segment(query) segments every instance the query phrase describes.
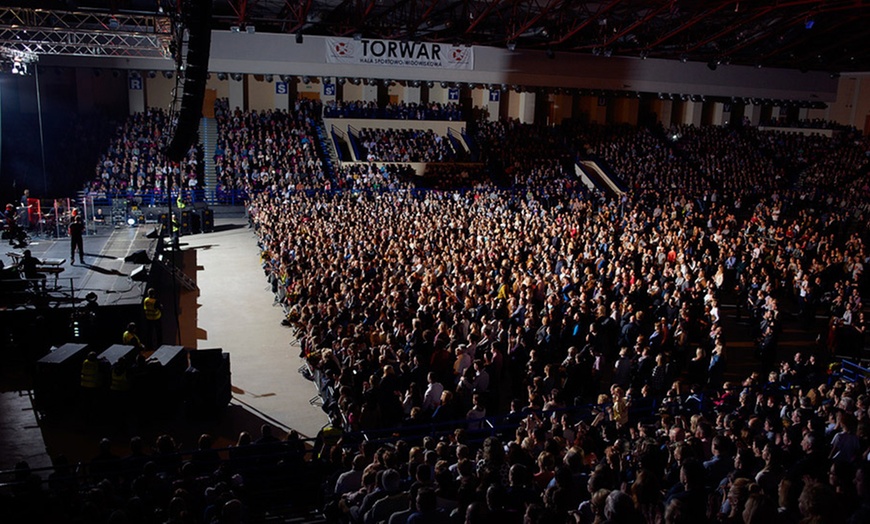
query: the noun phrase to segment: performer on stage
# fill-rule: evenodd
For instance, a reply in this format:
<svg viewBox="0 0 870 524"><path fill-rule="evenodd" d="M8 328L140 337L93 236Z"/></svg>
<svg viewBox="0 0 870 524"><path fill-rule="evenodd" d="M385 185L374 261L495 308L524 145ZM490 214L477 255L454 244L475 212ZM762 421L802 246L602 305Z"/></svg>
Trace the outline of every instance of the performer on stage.
<svg viewBox="0 0 870 524"><path fill-rule="evenodd" d="M3 237L8 239L10 244L17 248L23 248L27 246L27 234L19 225L17 221L18 218L14 204L10 203L6 205L4 216Z"/></svg>
<svg viewBox="0 0 870 524"><path fill-rule="evenodd" d="M71 248L70 263L74 265L77 248L78 250L80 263L84 265L83 233L84 235L84 224L80 215L77 215L69 226L70 244Z"/></svg>

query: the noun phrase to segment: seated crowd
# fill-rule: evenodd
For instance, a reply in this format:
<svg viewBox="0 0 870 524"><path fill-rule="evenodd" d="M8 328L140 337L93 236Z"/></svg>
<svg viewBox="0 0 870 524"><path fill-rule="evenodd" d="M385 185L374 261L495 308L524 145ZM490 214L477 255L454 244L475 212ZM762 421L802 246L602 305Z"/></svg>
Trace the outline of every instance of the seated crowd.
<svg viewBox="0 0 870 524"><path fill-rule="evenodd" d="M239 109L229 110L227 99L221 99L216 102L216 118L218 125L218 140L214 158L218 181L218 199L227 198L230 191L245 193L249 190L258 190L269 187L278 179L292 189L322 188L329 179L323 168L323 163L317 150L315 126L321 110L320 101L297 100L292 110L243 111Z"/></svg>
<svg viewBox="0 0 870 524"><path fill-rule="evenodd" d="M848 463L870 451L863 428L868 415L865 383L827 385L827 350L790 357L778 345L784 326L793 316L810 328L820 308L863 334L861 290L866 289L864 200L844 198L842 206L828 206L814 182L825 185L833 175L821 175L833 147L805 149L794 139L718 128L677 128L677 143L647 130L589 129L585 138L508 122L482 126L481 143L526 144L527 157L490 148L527 188L524 195L485 187L470 193L292 196L282 202L262 193L252 199L253 222L261 237L265 268L288 312L328 406L347 430L375 434L384 427L411 435L419 424L464 422L470 433L483 427L482 418L515 424L517 439L463 444L454 437L403 448L398 443L343 459L362 487L336 500L335 517L356 522L379 522L408 502L402 518L437 518L455 509L458 520L543 518L653 522L754 521L781 511L785 522L808 518L823 521L853 515L868 494L853 491ZM620 154L609 137L623 142L623 161L612 165L634 189L622 202L591 200L583 192L538 190L565 171L562 162L543 163L546 152L577 143L607 160ZM720 310L722 299L737 303L736 314L745 320L762 370L737 381L725 381L726 341ZM846 155L841 173L861 189L868 183L861 155ZM594 416L570 408L593 403L604 407ZM859 352L864 346L862 339L838 350ZM576 480L598 479L590 494ZM868 142L853 137L854 149L867 152ZM488 467L485 455L507 455ZM778 498L780 485L792 487L787 497ZM520 490L530 498L517 501L512 490ZM515 485L507 473L517 467ZM798 451L802 442L811 463Z"/></svg>
<svg viewBox="0 0 870 524"><path fill-rule="evenodd" d="M359 152L368 162L446 162L456 160L457 154L448 138L437 134L433 130L389 129L364 128L359 131L358 139L363 150Z"/></svg>
<svg viewBox="0 0 870 524"><path fill-rule="evenodd" d="M317 467L327 479L325 513L329 520L348 523L493 522L804 522L867 521L870 491L864 480L870 443L867 381L828 380L830 353L860 354L865 344L862 300L867 288L868 140L852 132L828 139L726 128L681 126L668 130L596 125L531 126L512 121L478 122L476 138L488 168L469 191L412 191L406 174L363 163L324 174L311 138L317 109L300 100L292 113L221 111L223 183L249 192L249 215L260 240L264 271L296 334L340 441L319 441ZM590 155L604 159L631 190L622 199L607 199L579 183L572 160ZM729 340L742 337L755 342L738 360L753 362L754 371L729 372ZM780 344L786 326L820 342L811 352L793 354ZM734 322L724 331L725 303ZM298 189L365 189L370 191L302 191ZM820 311L831 321L815 326Z"/></svg>
<svg viewBox="0 0 870 524"><path fill-rule="evenodd" d="M178 163L169 161L162 151L168 144L166 139L171 131L170 126L169 115L161 109L152 109L132 115L123 124L118 126L107 150L101 157L96 168L96 177L86 185L86 191L96 195L119 194L134 196L141 196L151 192L159 193L168 190L168 184L180 184L186 189L194 189L202 187L203 175L203 154L201 146L197 145L191 147L183 161Z"/></svg>
<svg viewBox="0 0 870 524"><path fill-rule="evenodd" d="M427 104L421 103L411 103L403 102L386 104L383 108L375 102L331 100L327 102L323 109L323 118L372 118L410 120L439 120L458 121L462 120L462 112L460 106L456 103L450 103L444 104L433 102Z"/></svg>

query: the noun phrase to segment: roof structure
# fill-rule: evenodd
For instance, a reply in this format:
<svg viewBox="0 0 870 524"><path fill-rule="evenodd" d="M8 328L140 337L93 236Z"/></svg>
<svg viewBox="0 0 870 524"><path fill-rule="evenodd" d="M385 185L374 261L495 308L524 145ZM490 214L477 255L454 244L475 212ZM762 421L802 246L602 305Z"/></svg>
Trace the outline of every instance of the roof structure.
<svg viewBox="0 0 870 524"><path fill-rule="evenodd" d="M442 42L503 47L517 51L532 49L556 53L580 53L703 62L713 69L721 65L734 64L838 73L870 70L870 0L602 0L593 2L564 0L213 0L213 28L217 30L241 30L278 33ZM50 23L51 16L62 17L66 13L77 13L96 36L78 38L95 40L108 53L143 53L145 48L172 54L165 39L156 44L147 40L149 35L158 39L172 27L166 23L189 0L30 0L4 3L34 12L46 9L47 15L33 18L26 31L42 35L39 42L63 53L63 41L53 43L49 33L60 32L68 38L83 26L69 27ZM0 44L31 39L5 17L0 17ZM146 32L133 31L125 20L143 16L152 19Z"/></svg>

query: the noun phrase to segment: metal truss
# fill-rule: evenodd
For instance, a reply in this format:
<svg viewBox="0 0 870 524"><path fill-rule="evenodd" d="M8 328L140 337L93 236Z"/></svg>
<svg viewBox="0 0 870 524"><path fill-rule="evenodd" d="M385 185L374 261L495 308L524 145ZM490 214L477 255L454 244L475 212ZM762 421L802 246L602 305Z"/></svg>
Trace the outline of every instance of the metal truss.
<svg viewBox="0 0 870 524"><path fill-rule="evenodd" d="M164 58L171 58L170 45L173 39L173 22L165 15L98 12L71 12L24 8L0 8L0 46L41 54L84 56L122 56Z"/></svg>

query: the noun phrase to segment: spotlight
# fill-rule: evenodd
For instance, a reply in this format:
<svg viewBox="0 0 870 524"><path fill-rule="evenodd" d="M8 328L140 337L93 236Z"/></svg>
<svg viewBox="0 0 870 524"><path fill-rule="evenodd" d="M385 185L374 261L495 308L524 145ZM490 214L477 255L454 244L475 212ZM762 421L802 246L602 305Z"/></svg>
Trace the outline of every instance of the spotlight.
<svg viewBox="0 0 870 524"><path fill-rule="evenodd" d="M718 63L715 61L712 60L707 63L707 67L712 71L715 71L717 68L718 67Z"/></svg>
<svg viewBox="0 0 870 524"><path fill-rule="evenodd" d="M222 72L218 72L220 73L217 73L217 79L223 81L227 80L228 76L227 73Z"/></svg>
<svg viewBox="0 0 870 524"><path fill-rule="evenodd" d="M680 55L680 60L683 64L684 63L688 62L688 56L684 53Z"/></svg>
<svg viewBox="0 0 870 524"><path fill-rule="evenodd" d="M306 84L309 84L311 80L309 76L303 76L302 78L302 82Z"/></svg>
<svg viewBox="0 0 870 524"><path fill-rule="evenodd" d="M441 87L443 88L447 88L449 86L448 82L442 81L440 84Z"/></svg>
<svg viewBox="0 0 870 524"><path fill-rule="evenodd" d="M233 73L229 76L235 81L240 81L243 79L243 75L240 73Z"/></svg>
<svg viewBox="0 0 870 524"><path fill-rule="evenodd" d="M230 27L230 31L234 33L240 33L241 31L241 27L236 25Z"/></svg>
<svg viewBox="0 0 870 524"><path fill-rule="evenodd" d="M355 41L361 41L362 39L362 33L358 32L354 33L353 37Z"/></svg>
<svg viewBox="0 0 870 524"><path fill-rule="evenodd" d="M175 74L171 71L163 71L163 76L167 79L172 79L174 75Z"/></svg>
<svg viewBox="0 0 870 524"><path fill-rule="evenodd" d="M642 50L639 55L642 60L646 60L648 57L648 51L646 50Z"/></svg>
<svg viewBox="0 0 870 524"><path fill-rule="evenodd" d="M343 85L346 83L346 79L344 77L341 77L337 78L337 84L339 85Z"/></svg>
<svg viewBox="0 0 870 524"><path fill-rule="evenodd" d="M147 74L148 78L152 79L156 78L156 71L152 70L149 70Z"/></svg>
<svg viewBox="0 0 870 524"><path fill-rule="evenodd" d="M506 45L508 50L513 52L514 51L516 50L516 43L513 41L508 41Z"/></svg>
<svg viewBox="0 0 870 524"><path fill-rule="evenodd" d="M289 82L292 78L290 75L281 74L279 77L280 81L285 83Z"/></svg>
<svg viewBox="0 0 870 524"><path fill-rule="evenodd" d="M271 74L266 74L265 77L264 76L266 82L271 83L274 81L274 76Z"/></svg>
<svg viewBox="0 0 870 524"><path fill-rule="evenodd" d="M611 57L612 55L612 49L610 48L605 48L603 53L605 57Z"/></svg>
<svg viewBox="0 0 870 524"><path fill-rule="evenodd" d="M256 32L255 26L251 25L247 25L245 28L246 33L249 34L255 34Z"/></svg>

